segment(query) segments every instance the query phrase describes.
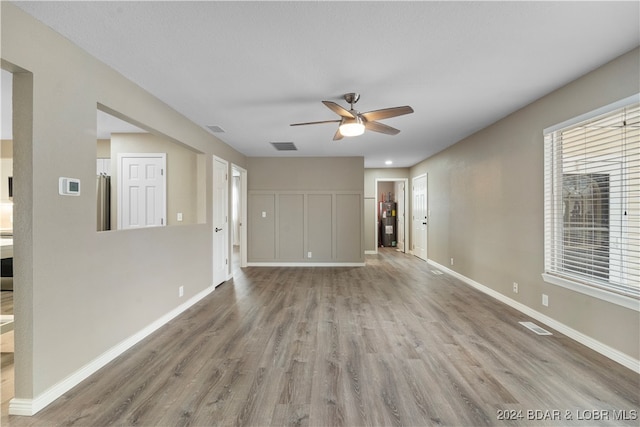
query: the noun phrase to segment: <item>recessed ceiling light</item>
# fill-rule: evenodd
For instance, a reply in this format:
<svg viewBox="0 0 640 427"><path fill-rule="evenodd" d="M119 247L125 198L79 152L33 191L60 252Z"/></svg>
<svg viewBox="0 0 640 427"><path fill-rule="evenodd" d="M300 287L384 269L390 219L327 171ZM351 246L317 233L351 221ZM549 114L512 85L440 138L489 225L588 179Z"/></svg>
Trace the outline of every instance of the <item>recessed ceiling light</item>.
<svg viewBox="0 0 640 427"><path fill-rule="evenodd" d="M387 165L390 165L394 163L390 160L389 160L385 161L386 166Z"/></svg>

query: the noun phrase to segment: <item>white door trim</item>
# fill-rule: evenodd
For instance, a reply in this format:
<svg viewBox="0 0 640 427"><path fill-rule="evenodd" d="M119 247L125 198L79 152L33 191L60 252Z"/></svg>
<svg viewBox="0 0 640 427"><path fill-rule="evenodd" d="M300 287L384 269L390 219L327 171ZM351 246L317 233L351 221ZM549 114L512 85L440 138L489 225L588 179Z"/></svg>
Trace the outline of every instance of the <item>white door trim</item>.
<svg viewBox="0 0 640 427"><path fill-rule="evenodd" d="M404 246L404 252L408 252L407 249L408 240L407 225L408 221L406 220L407 204L408 203L407 198L408 178L375 178L375 205L373 215L374 215L375 233L375 254L379 253L378 252L378 240L379 236L378 217L379 202L378 193L379 195L378 186L378 182L402 182L404 185L404 216L405 214L404 223L404 237L405 241Z"/></svg>
<svg viewBox="0 0 640 427"><path fill-rule="evenodd" d="M216 286L231 278L230 247L229 206L229 188L231 181L229 178L229 162L221 158L214 155L212 163L212 241L213 245L212 258L212 271L213 285ZM226 183L223 198L223 210L225 218L219 225L215 223L216 183L216 178L215 167L216 161L225 165L225 179ZM224 238L224 256L225 262L224 273L224 277L217 278L216 264L217 260L215 259L216 253L215 248L217 235L215 234L222 231ZM223 229L217 232L218 225Z"/></svg>
<svg viewBox="0 0 640 427"><path fill-rule="evenodd" d="M239 215L241 224L240 229L240 247L241 267L247 267L247 195L247 170L237 165L232 163L232 170L234 169L240 172L241 191L240 194L240 211Z"/></svg>

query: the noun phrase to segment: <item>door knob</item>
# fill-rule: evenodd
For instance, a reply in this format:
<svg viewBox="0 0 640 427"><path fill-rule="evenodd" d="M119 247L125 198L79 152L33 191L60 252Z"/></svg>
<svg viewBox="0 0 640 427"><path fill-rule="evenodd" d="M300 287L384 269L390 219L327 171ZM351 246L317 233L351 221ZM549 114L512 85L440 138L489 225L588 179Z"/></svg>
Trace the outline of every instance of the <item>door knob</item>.
<svg viewBox="0 0 640 427"><path fill-rule="evenodd" d="M217 228L216 226L215 231L216 232L223 230L221 229L223 228Z"/></svg>

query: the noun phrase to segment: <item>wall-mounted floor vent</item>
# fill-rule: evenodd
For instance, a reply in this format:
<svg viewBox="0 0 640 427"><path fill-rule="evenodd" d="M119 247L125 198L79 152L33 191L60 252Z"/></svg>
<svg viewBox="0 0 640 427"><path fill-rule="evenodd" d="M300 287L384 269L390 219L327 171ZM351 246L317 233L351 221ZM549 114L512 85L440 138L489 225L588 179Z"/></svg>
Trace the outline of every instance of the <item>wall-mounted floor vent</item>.
<svg viewBox="0 0 640 427"><path fill-rule="evenodd" d="M552 335L552 333L531 322L518 322L522 325L535 333L539 335Z"/></svg>
<svg viewBox="0 0 640 427"><path fill-rule="evenodd" d="M297 151L297 148L293 142L271 142L272 145L279 151Z"/></svg>

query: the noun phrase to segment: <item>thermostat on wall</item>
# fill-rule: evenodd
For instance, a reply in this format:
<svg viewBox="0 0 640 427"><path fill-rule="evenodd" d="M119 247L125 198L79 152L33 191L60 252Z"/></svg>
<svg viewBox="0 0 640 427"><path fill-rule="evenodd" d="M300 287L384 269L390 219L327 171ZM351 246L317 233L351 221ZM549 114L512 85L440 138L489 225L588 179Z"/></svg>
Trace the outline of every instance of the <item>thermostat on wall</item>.
<svg viewBox="0 0 640 427"><path fill-rule="evenodd" d="M76 196L80 196L80 180L75 178L59 177L59 195Z"/></svg>

